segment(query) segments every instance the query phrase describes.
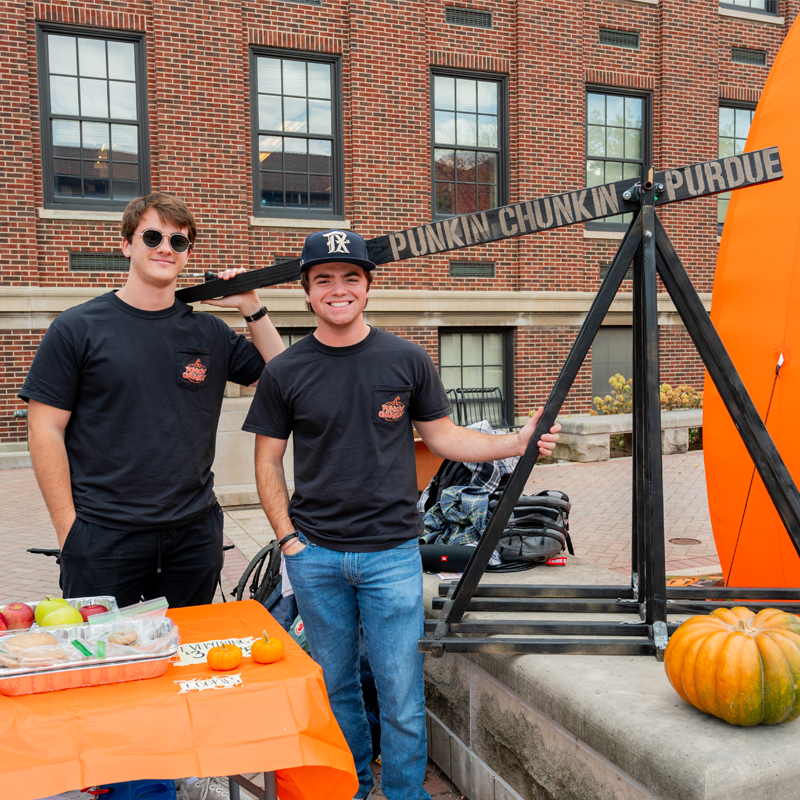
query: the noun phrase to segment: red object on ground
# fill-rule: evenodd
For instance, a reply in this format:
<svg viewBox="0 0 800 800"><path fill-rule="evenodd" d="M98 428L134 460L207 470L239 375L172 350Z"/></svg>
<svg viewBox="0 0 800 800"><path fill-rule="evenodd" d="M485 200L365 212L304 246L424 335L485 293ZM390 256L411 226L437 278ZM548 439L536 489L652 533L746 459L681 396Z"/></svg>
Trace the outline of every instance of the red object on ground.
<svg viewBox="0 0 800 800"><path fill-rule="evenodd" d="M262 630L284 642L286 656L278 662L260 666L247 657L238 670L243 686L180 694L176 682L216 676L205 663L189 666L170 665L163 677L17 697L0 697L5 722L0 740L0 780L6 796L21 800L32 800L81 787L135 780L240 774L249 772L276 771L277 787L281 800L350 800L359 788L352 756L330 709L320 669L258 602L246 601L170 610L169 614L179 627L182 644L261 635Z"/></svg>

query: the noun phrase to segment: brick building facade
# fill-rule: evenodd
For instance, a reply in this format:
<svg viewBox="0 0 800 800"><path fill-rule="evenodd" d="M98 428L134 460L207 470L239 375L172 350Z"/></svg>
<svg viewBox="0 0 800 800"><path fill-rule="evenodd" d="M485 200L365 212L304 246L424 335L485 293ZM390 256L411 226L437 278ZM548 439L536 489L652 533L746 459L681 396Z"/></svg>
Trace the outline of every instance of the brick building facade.
<svg viewBox="0 0 800 800"><path fill-rule="evenodd" d="M579 3L507 0L405 2L324 0L171 4L158 0L2 0L8 30L0 60L2 104L0 195L0 447L13 447L26 437L16 394L48 323L64 309L124 282L125 263L119 263L119 220L127 199L155 188L183 196L197 215L200 237L189 264L192 273L235 265L259 268L298 254L308 232L331 227L357 230L367 238L439 218L632 176L649 154L657 169L717 158L724 148L741 149L761 87L799 7L799 0L585 0ZM390 265L377 271L367 314L370 322L423 344L437 362L448 385L501 385L517 418L545 399L622 235L624 220L590 223ZM660 215L705 302L709 305L719 234L717 197L666 207ZM626 281L564 410L585 413L606 378L629 360L630 283ZM703 370L667 296L660 298L661 380L702 386ZM298 335L314 327L297 283L264 290L263 296L281 332ZM244 327L235 314L220 312L235 327Z"/></svg>

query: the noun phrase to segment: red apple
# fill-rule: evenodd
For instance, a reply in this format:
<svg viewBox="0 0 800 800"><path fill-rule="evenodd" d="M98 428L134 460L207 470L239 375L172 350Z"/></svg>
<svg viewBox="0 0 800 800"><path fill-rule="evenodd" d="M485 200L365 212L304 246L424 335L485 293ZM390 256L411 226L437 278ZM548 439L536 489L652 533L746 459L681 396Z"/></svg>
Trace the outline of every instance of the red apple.
<svg viewBox="0 0 800 800"><path fill-rule="evenodd" d="M108 612L108 608L101 604L89 604L81 607L79 610L85 622L92 615L104 613Z"/></svg>
<svg viewBox="0 0 800 800"><path fill-rule="evenodd" d="M5 618L3 614L1 612L0 614L0 632L2 632L8 629L8 626Z"/></svg>
<svg viewBox="0 0 800 800"><path fill-rule="evenodd" d="M34 623L34 612L30 605L20 602L16 602L9 604L2 609L2 613L7 623L8 629L16 630L30 628Z"/></svg>

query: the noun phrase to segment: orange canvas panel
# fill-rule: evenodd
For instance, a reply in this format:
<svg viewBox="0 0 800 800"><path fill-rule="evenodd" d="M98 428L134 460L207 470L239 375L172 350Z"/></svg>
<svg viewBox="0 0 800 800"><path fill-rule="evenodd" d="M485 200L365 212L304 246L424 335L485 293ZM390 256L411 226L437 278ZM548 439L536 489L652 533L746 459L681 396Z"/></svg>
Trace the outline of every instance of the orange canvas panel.
<svg viewBox="0 0 800 800"><path fill-rule="evenodd" d="M257 601L246 601L170 610L184 643L260 635L263 630L285 643L285 658L272 664L260 665L247 658L233 673L240 673L245 686L179 695L176 682L215 674L206 666L169 666L165 675L154 679L17 697L0 696L0 780L5 796L28 800L92 785L133 780L238 774L246 772L276 771L281 800L350 800L359 788L352 757L330 709L320 669Z"/></svg>
<svg viewBox="0 0 800 800"><path fill-rule="evenodd" d="M756 111L747 142L746 151L778 145L785 178L733 192L723 231L714 281L711 318L743 382L794 480L800 479L800 375L794 353L800 353L800 283L798 279L800 231L799 195L800 191L800 105L800 28L795 22L775 60ZM739 436L708 375L705 382L703 436L710 516L722 569L729 586L800 587L800 560ZM785 361L776 380L776 367L781 353Z"/></svg>

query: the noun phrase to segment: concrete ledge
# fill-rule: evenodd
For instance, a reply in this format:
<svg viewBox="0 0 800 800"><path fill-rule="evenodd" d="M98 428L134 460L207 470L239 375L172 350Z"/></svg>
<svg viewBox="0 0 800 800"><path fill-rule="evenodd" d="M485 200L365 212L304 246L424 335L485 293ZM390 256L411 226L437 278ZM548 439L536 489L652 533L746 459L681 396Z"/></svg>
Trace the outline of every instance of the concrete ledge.
<svg viewBox="0 0 800 800"><path fill-rule="evenodd" d="M557 418L562 427L559 441L554 452L556 458L579 462L590 462L608 460L610 456L609 436L630 433L633 429L633 414L619 414L617 415L579 415ZM662 444L662 454L687 453L689 444L688 428L702 427L702 409L681 409L661 412Z"/></svg>
<svg viewBox="0 0 800 800"><path fill-rule="evenodd" d="M20 451L10 451L0 452L0 471L4 470L30 468L32 465L29 452L25 449Z"/></svg>
<svg viewBox="0 0 800 800"><path fill-rule="evenodd" d="M643 800L648 797L663 800L795 800L800 779L800 761L796 756L800 723L737 729L682 702L667 681L663 664L648 656L445 654L442 659L425 658L426 697L430 714L432 758L472 800L498 800L497 777L525 800ZM542 568L525 573L487 576L484 583L607 585L623 582L622 576L570 556L567 568ZM439 582L435 576L424 575L426 613L431 617L431 602ZM482 783L487 773L494 776L495 794ZM470 619L485 619L492 615L472 613ZM617 622L629 617L613 615ZM512 614L494 614L508 619Z"/></svg>

